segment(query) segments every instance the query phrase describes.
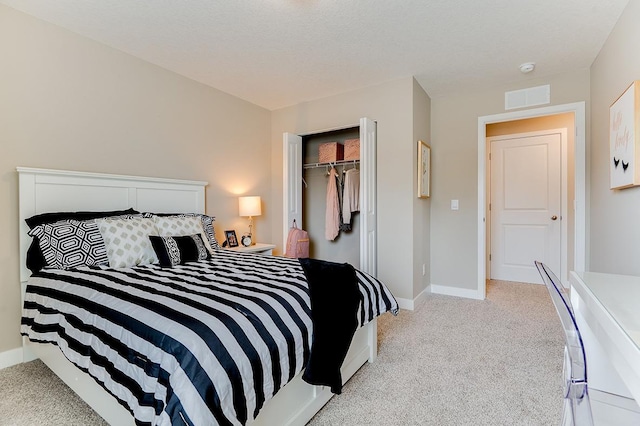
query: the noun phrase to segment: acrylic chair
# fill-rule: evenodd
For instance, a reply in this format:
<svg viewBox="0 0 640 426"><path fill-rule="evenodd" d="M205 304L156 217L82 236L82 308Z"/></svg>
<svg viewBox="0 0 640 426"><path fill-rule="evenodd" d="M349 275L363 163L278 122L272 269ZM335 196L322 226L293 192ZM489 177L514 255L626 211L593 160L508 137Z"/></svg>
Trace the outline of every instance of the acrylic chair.
<svg viewBox="0 0 640 426"><path fill-rule="evenodd" d="M586 358L582 339L575 318L571 303L559 280L547 266L536 260L535 264L547 288L560 319L564 330L565 340L563 375L563 382L564 400L562 425L593 426L593 421L588 392L587 381Z"/></svg>

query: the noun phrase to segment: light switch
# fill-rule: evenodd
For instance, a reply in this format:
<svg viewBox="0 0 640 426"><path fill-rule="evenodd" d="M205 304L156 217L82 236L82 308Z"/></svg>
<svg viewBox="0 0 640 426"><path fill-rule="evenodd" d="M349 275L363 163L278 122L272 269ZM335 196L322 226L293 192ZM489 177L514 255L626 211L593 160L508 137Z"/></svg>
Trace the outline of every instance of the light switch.
<svg viewBox="0 0 640 426"><path fill-rule="evenodd" d="M459 200L455 199L453 200L451 200L451 210L459 210Z"/></svg>

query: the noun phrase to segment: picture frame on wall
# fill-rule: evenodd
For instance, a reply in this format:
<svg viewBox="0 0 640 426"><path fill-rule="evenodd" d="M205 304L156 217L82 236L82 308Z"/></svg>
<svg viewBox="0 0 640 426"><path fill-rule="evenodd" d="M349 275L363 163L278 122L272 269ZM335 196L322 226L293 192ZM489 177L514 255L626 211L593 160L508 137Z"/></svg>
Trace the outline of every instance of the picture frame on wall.
<svg viewBox="0 0 640 426"><path fill-rule="evenodd" d="M418 181L418 198L430 198L430 171L431 149L424 141L419 140L418 145L417 177Z"/></svg>
<svg viewBox="0 0 640 426"><path fill-rule="evenodd" d="M640 131L638 127L640 123L640 80L636 80L616 99L610 107L609 115L610 153L609 163L610 167L610 189L621 189L640 185Z"/></svg>

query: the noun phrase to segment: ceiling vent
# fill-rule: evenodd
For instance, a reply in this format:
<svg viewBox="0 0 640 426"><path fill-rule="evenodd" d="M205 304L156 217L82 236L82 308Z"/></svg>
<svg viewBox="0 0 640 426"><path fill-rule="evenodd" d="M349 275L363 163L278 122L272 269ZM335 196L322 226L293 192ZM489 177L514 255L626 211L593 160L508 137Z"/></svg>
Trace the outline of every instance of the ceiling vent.
<svg viewBox="0 0 640 426"><path fill-rule="evenodd" d="M533 106L548 104L550 103L550 85L544 85L535 87L513 91L505 92L505 110L508 110Z"/></svg>

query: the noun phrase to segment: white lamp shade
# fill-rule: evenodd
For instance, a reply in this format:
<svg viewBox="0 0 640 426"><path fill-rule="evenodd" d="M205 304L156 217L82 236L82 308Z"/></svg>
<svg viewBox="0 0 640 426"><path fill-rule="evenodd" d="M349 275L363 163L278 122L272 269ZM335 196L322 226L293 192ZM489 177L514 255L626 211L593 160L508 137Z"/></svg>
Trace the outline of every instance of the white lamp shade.
<svg viewBox="0 0 640 426"><path fill-rule="evenodd" d="M257 216L261 215L261 196L244 196L239 198L239 216Z"/></svg>

